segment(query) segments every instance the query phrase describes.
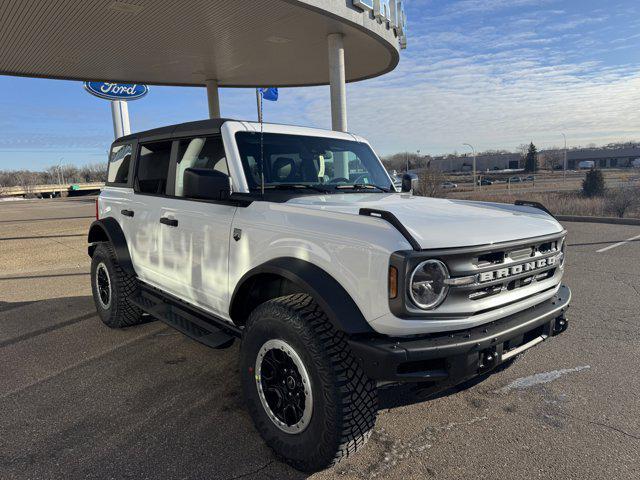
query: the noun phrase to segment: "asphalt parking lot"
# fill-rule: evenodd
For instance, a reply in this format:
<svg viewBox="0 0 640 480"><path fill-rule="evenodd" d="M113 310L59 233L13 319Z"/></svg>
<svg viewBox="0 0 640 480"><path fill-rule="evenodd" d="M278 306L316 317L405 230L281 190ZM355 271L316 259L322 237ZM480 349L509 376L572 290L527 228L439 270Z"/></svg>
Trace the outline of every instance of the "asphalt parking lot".
<svg viewBox="0 0 640 480"><path fill-rule="evenodd" d="M90 291L85 234L95 212L92 199L0 203L0 479L112 478L163 479L300 479L308 477L279 462L262 442L243 407L237 371L238 344L227 350L210 350L156 321L117 332L102 325L95 313ZM615 244L640 235L640 227L567 222L569 234L566 281L573 289L573 304L569 312L570 330L530 351L505 370L427 401L403 388L382 391L380 414L371 440L363 451L332 469L312 475L311 479L420 478L471 478L640 479L640 238L609 248Z"/></svg>

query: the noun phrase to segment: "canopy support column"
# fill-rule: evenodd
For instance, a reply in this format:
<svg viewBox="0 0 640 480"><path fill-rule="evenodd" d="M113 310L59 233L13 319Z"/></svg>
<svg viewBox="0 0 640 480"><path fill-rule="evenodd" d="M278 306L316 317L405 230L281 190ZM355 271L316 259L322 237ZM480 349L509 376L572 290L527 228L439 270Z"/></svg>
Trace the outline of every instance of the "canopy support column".
<svg viewBox="0 0 640 480"><path fill-rule="evenodd" d="M113 120L114 135L116 139L131 133L128 109L128 105L126 101L117 100L119 101L111 101L112 120Z"/></svg>
<svg viewBox="0 0 640 480"><path fill-rule="evenodd" d="M328 47L329 69L332 125L332 129L336 131L347 131L346 91L345 70L343 35L339 33L328 34Z"/></svg>
<svg viewBox="0 0 640 480"><path fill-rule="evenodd" d="M220 118L220 105L218 89L218 80L206 80L207 99L208 101L209 118L213 119Z"/></svg>

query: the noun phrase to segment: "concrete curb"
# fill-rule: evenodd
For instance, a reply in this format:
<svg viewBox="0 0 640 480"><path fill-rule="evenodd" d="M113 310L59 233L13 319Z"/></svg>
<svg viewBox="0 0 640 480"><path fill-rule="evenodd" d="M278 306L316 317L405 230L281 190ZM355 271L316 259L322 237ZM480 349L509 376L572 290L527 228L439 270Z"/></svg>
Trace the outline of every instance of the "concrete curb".
<svg viewBox="0 0 640 480"><path fill-rule="evenodd" d="M640 226L640 219L630 218L602 217L575 216L558 215L554 217L559 221L576 222L597 223Z"/></svg>

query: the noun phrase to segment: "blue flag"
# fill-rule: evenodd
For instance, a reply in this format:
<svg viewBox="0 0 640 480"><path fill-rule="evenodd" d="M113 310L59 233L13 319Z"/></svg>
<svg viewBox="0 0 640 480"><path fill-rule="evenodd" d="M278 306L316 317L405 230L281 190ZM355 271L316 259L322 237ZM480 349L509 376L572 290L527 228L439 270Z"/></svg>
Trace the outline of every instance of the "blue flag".
<svg viewBox="0 0 640 480"><path fill-rule="evenodd" d="M279 100L278 99L278 88L260 88L260 92L264 100L275 101Z"/></svg>

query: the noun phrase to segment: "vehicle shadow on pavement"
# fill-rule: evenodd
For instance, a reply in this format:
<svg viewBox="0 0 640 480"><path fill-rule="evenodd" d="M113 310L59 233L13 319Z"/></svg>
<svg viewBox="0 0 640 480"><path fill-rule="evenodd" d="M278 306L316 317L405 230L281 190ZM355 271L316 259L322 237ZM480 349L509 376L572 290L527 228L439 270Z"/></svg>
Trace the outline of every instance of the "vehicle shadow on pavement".
<svg viewBox="0 0 640 480"><path fill-rule="evenodd" d="M148 323L125 329L109 329L98 319L91 295L24 302L3 302L0 320L0 383L0 478L75 478L249 479L254 478L303 479L309 477L279 461L257 433L244 405L238 370L238 343L225 350L211 350L159 322Z"/></svg>
<svg viewBox="0 0 640 480"><path fill-rule="evenodd" d="M209 349L159 322L153 322L121 330L110 330L99 321L90 295L29 302L15 307L6 301L2 327L13 326L16 330L4 347L0 344L0 362L7 367L7 380L12 381L11 375L33 375L37 381L14 381L25 386L0 398L0 432L0 478L67 478L258 479L269 478L302 480L309 477L280 461L265 444L255 429L244 405L238 370L239 342L224 351ZM429 396L409 385L380 389L380 409L390 409L422 402L472 387L484 380L486 376Z"/></svg>
<svg viewBox="0 0 640 480"><path fill-rule="evenodd" d="M34 303L33 301L13 302L8 302L0 300L0 313L6 312L13 309L18 308L22 306Z"/></svg>

